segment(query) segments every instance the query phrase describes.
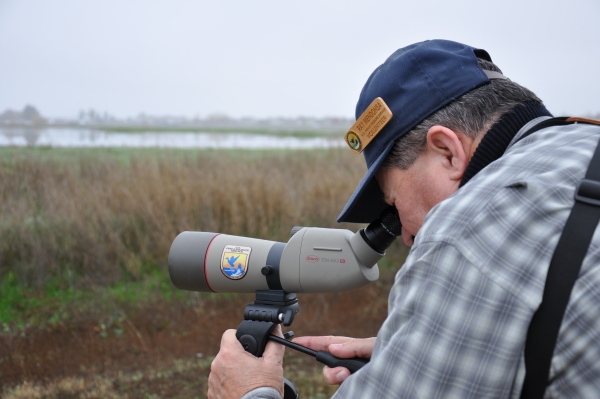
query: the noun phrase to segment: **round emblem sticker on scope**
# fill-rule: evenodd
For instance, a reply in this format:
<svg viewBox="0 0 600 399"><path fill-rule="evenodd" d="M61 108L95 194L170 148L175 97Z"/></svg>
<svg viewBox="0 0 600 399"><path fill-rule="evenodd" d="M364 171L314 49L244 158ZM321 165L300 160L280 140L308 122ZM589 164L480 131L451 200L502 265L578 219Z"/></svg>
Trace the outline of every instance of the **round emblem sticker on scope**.
<svg viewBox="0 0 600 399"><path fill-rule="evenodd" d="M248 270L248 262L251 251L251 247L238 246L232 245L226 245L223 251L221 265L221 271L228 279L237 280L243 278L246 274Z"/></svg>
<svg viewBox="0 0 600 399"><path fill-rule="evenodd" d="M351 149L355 151L357 151L361 149L361 143L360 139L357 134L351 131L347 135L346 140Z"/></svg>

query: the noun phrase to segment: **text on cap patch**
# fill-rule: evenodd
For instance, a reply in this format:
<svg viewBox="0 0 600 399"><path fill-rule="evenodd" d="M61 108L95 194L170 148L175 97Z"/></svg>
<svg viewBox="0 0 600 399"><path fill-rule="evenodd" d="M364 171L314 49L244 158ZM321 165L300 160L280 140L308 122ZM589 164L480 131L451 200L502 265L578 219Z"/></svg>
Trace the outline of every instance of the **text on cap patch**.
<svg viewBox="0 0 600 399"><path fill-rule="evenodd" d="M361 115L349 130L345 134L344 139L351 149L356 153L361 153L364 149L392 118L392 112L381 97L376 97Z"/></svg>

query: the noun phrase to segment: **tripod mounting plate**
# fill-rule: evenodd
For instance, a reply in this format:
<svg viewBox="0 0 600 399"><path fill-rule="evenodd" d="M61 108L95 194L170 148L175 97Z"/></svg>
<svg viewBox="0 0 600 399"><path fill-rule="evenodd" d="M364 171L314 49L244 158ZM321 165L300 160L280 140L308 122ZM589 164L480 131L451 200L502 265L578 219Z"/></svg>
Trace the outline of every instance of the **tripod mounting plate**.
<svg viewBox="0 0 600 399"><path fill-rule="evenodd" d="M277 324L283 322L284 326L288 326L292 324L294 317L299 311L299 305L295 293L289 293L279 290L271 291L257 291L255 301L247 305L244 311L244 320L254 321L269 322Z"/></svg>

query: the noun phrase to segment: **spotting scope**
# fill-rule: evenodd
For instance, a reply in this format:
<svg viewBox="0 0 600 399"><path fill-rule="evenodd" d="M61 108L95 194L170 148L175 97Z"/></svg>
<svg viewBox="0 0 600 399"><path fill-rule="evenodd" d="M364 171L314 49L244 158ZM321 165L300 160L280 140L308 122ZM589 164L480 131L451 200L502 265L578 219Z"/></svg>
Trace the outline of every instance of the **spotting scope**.
<svg viewBox="0 0 600 399"><path fill-rule="evenodd" d="M309 227L294 227L290 241L286 243L208 232L183 232L177 236L172 244L168 259L169 271L172 282L179 289L208 292L254 292L264 290L281 290L286 292L321 293L345 291L360 287L377 280L379 276L377 262L401 231L401 224L395 207L389 207L374 221L365 228L353 234L350 230Z"/></svg>
<svg viewBox="0 0 600 399"><path fill-rule="evenodd" d="M320 362L330 367L346 367L352 374L368 363L370 359L358 358L339 359L326 351L316 351L289 341L294 334L290 330L281 338L272 334L276 324L290 326L299 310L296 292L313 293L338 292L360 287L379 279L377 262L401 231L401 224L395 207L389 207L372 223L355 233L348 230L307 227L293 227L288 243L208 232L183 232L177 236L172 244L168 257L169 273L173 284L179 289L208 292L254 292L257 298L244 309L244 319L238 327L236 337L246 351L258 357L262 355L269 340L314 357ZM298 399L297 391L292 383L284 377L284 399Z"/></svg>

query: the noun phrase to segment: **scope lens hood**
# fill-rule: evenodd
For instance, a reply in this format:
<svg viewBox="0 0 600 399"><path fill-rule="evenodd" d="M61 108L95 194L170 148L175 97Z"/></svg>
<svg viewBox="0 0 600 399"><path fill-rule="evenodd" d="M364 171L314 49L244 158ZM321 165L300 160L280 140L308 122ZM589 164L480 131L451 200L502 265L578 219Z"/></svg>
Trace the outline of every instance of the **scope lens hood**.
<svg viewBox="0 0 600 399"><path fill-rule="evenodd" d="M196 232L186 231L179 234L172 244L168 257L169 273L172 282L178 289L206 292L211 291L206 278L204 265L207 252L211 242L219 234L208 232Z"/></svg>

